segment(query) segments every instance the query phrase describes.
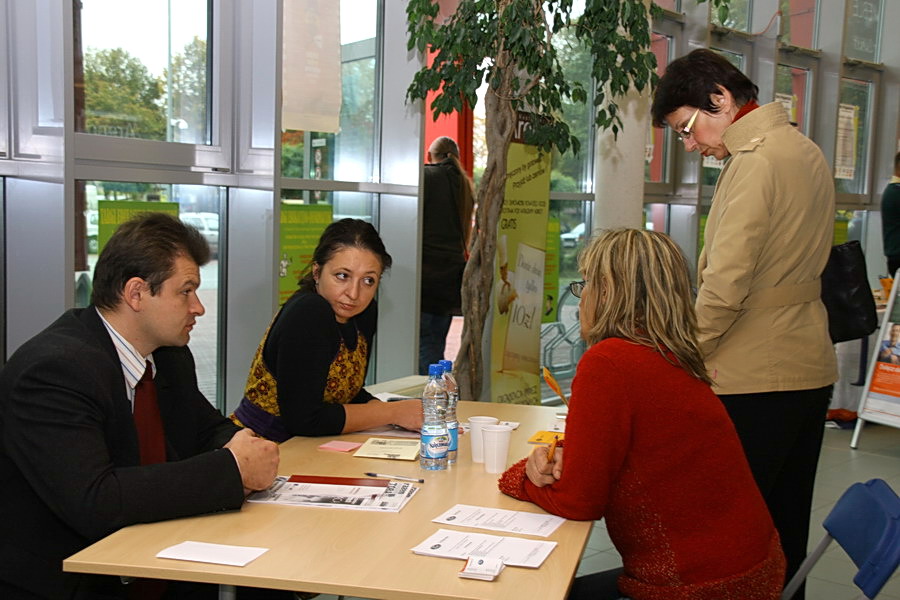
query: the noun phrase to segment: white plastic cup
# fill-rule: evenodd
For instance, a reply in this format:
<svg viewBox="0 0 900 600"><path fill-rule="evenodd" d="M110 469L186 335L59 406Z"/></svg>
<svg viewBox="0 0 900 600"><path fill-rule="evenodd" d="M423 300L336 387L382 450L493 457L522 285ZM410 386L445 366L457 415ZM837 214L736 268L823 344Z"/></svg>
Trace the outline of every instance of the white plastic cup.
<svg viewBox="0 0 900 600"><path fill-rule="evenodd" d="M468 419L470 428L469 435L471 439L471 454L473 462L480 463L484 462L482 435L482 427L485 425L493 425L498 423L498 418L487 416L473 416Z"/></svg>
<svg viewBox="0 0 900 600"><path fill-rule="evenodd" d="M501 473L506 470L508 453L512 428L506 425L492 425L482 425L483 448L483 452L485 471L489 473Z"/></svg>

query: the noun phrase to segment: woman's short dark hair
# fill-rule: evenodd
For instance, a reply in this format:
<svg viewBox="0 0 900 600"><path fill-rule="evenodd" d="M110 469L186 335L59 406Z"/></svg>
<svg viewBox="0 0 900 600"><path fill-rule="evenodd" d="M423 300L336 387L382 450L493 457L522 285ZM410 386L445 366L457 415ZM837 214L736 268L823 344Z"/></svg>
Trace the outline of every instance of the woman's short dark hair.
<svg viewBox="0 0 900 600"><path fill-rule="evenodd" d="M392 258L386 249L376 229L369 223L360 219L344 218L327 226L320 238L311 262L306 268L298 283L300 291L307 292L315 290L315 282L313 272L313 265L323 266L338 252L344 249L353 247L372 252L380 259L383 273L392 266Z"/></svg>
<svg viewBox="0 0 900 600"><path fill-rule="evenodd" d="M699 48L671 62L657 84L651 108L652 124L657 127L666 127L665 117L684 105L697 108L709 113L716 113L720 108L711 102L710 94L720 94L719 85L730 92L739 107L752 100L757 100L758 88L750 79L721 55L709 49Z"/></svg>
<svg viewBox="0 0 900 600"><path fill-rule="evenodd" d="M174 261L177 256L189 257L199 266L206 264L210 257L209 246L197 229L181 222L178 218L159 212L140 213L119 226L107 242L102 251L95 266L91 302L98 308L113 309L118 305L126 282L133 277L139 277L148 283L152 295L156 294L163 282L171 276L174 270Z"/></svg>

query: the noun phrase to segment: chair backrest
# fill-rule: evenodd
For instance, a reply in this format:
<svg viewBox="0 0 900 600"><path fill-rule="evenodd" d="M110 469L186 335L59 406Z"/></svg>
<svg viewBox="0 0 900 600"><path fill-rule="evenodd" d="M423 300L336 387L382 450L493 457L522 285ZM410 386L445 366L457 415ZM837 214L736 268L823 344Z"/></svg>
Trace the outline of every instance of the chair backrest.
<svg viewBox="0 0 900 600"><path fill-rule="evenodd" d="M900 562L900 499L885 481L877 478L864 483L853 484L840 498L824 521L823 526L848 554L859 569L853 581L868 598L874 598L894 572Z"/></svg>

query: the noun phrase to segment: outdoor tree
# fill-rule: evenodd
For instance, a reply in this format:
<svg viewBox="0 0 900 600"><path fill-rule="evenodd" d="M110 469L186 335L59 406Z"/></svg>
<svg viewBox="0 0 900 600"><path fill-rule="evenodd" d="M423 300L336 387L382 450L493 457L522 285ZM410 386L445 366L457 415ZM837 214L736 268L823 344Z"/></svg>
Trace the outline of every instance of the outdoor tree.
<svg viewBox="0 0 900 600"><path fill-rule="evenodd" d="M161 102L162 88L158 79L152 75L141 61L120 48L100 50L88 50L84 58L85 131L89 133L158 140L166 140L165 114Z"/></svg>
<svg viewBox="0 0 900 600"><path fill-rule="evenodd" d="M428 92L439 91L430 108L436 118L477 104L476 91L484 81L488 86L485 103L487 162L477 190L476 230L471 238L462 291L464 326L457 363L462 398L480 399L483 374L482 341L493 281L497 225L503 203L506 178L506 157L517 123L517 110L536 114L524 140L543 151L577 152L582 141L568 126L562 113L573 104L585 104L592 97L594 122L600 130L610 129L616 136L622 127L617 100L633 89L645 90L655 77L656 59L650 49L650 17L645 0L585 0L584 12L576 18L573 14L573 0L462 0L453 14L438 21L441 6L432 0L410 0L407 5L408 49L435 53L433 62L416 73L406 95L410 100L424 100ZM560 65L560 51L553 41L559 38L582 46L590 62L589 79L570 79ZM729 0L712 0L718 15L724 22Z"/></svg>
<svg viewBox="0 0 900 600"><path fill-rule="evenodd" d="M171 111L172 141L183 141L191 143L204 143L207 138L207 123L208 97L207 74L208 58L206 41L195 36L191 42L185 45L184 50L171 58L171 74L166 68L163 75L163 85L168 87L168 101L171 105Z"/></svg>

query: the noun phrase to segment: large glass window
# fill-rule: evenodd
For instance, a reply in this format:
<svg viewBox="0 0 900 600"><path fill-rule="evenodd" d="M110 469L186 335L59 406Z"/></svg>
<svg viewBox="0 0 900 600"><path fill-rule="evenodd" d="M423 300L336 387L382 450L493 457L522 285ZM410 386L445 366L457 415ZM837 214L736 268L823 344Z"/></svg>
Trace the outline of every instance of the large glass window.
<svg viewBox="0 0 900 600"><path fill-rule="evenodd" d="M282 136L282 176L312 179L370 182L374 180L376 159L376 76L377 72L376 55L378 25L376 0L340 0L341 101L339 133L331 133L287 129Z"/></svg>
<svg viewBox="0 0 900 600"><path fill-rule="evenodd" d="M879 62L881 41L882 0L847 0L849 5L844 33L844 55L848 58L861 60L873 63Z"/></svg>
<svg viewBox="0 0 900 600"><path fill-rule="evenodd" d="M176 215L185 223L196 227L207 241L212 252L210 262L201 268L201 284L198 295L206 311L191 334L190 346L196 363L199 388L211 403L216 404L218 400L217 369L218 339L220 219L221 209L224 205L225 188L199 185L173 185L141 182L77 181L76 196L83 205L83 244L76 244L76 265L75 306L81 307L89 305L93 269L106 241L120 223L141 212L158 211ZM83 248L83 260L79 260L79 245Z"/></svg>
<svg viewBox="0 0 900 600"><path fill-rule="evenodd" d="M590 161L593 134L592 103L576 103L563 99L563 119L581 143L579 154L575 154L571 149L563 154L554 149L552 156L551 191L564 192L584 192L592 189L593 170ZM552 39L564 72L568 80L581 82L587 90L590 98L592 83L592 61L589 50L575 39L573 29L564 29Z"/></svg>
<svg viewBox="0 0 900 600"><path fill-rule="evenodd" d="M680 0L656 0L655 3L662 8L674 12L680 11Z"/></svg>
<svg viewBox="0 0 900 600"><path fill-rule="evenodd" d="M668 180L667 162L669 150L669 128L654 128L651 123L648 128L645 157L645 182L663 182ZM655 56L657 64L656 69L657 74L661 76L670 60L672 43L672 38L663 34L651 32L651 49Z"/></svg>
<svg viewBox="0 0 900 600"><path fill-rule="evenodd" d="M787 43L796 46L807 48L816 48L816 21L818 5L818 0L780 0L780 8L782 15L782 40Z"/></svg>
<svg viewBox="0 0 900 600"><path fill-rule="evenodd" d="M871 129L870 118L873 97L872 82L846 78L842 78L840 90L840 103L838 109L834 169L836 193L863 194L868 192L867 185L869 134Z"/></svg>
<svg viewBox="0 0 900 600"><path fill-rule="evenodd" d="M76 131L109 136L201 144L210 144L210 94L208 40L209 0L144 0L140 2L123 2L119 0L81 0L81 11L76 11L76 24L80 24L80 47L76 47Z"/></svg>
<svg viewBox="0 0 900 600"><path fill-rule="evenodd" d="M811 75L808 69L779 64L776 71L775 98L783 104L789 116L790 121L795 124L803 133L808 134L808 119L809 91L811 87Z"/></svg>
<svg viewBox="0 0 900 600"><path fill-rule="evenodd" d="M746 32L750 32L751 18L752 0L731 0L729 7L727 16L724 20L720 19L719 13L715 8L711 8L710 20L713 24L728 28Z"/></svg>

